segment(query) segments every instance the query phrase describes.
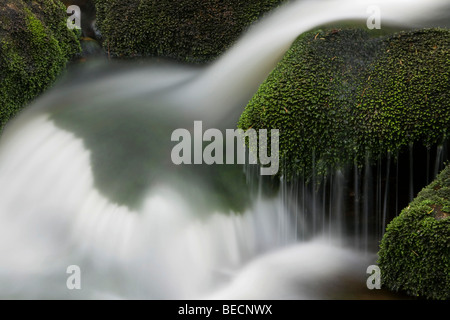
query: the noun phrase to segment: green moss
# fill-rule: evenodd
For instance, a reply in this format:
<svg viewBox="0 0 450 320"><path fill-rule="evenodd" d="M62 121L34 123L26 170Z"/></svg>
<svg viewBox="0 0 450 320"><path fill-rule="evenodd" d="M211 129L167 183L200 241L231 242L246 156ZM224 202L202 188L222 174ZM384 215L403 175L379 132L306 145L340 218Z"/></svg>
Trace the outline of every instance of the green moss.
<svg viewBox="0 0 450 320"><path fill-rule="evenodd" d="M70 58L80 51L77 35L66 27L66 18L65 7L58 0L38 0L31 2L27 2L20 0L0 0L1 5L0 14L0 62L0 121L1 127L23 107L52 84L63 69Z"/></svg>
<svg viewBox="0 0 450 320"><path fill-rule="evenodd" d="M355 162L361 165L368 154L372 160L389 153L397 153L411 143L422 143L428 146L440 142L448 136L447 129L450 123L449 80L450 34L449 30L431 29L401 33L382 37L372 37L365 30L348 29L328 31L319 30L301 35L263 84L245 109L237 125L245 130L251 127L255 129L266 128L280 129L280 155L285 166L280 172L288 177L299 174L309 177L314 173L321 175Z"/></svg>
<svg viewBox="0 0 450 320"><path fill-rule="evenodd" d="M359 119L364 119L364 123L361 122L357 134L359 138L359 145L377 154L382 154L388 151L394 152L412 143L419 141L428 147L440 142L447 137L450 119L450 30L422 30L414 32L397 34L385 40L384 52L376 62L368 74L369 80L360 85L361 96L359 100L360 106L355 109L355 116Z"/></svg>
<svg viewBox="0 0 450 320"><path fill-rule="evenodd" d="M382 284L393 291L404 291L411 295L429 298L446 300L450 299L450 217L448 209L450 205L450 166L447 166L440 174L435 181L421 191L413 202L396 218L389 224L380 246L378 263L382 272Z"/></svg>
<svg viewBox="0 0 450 320"><path fill-rule="evenodd" d="M103 43L106 50L113 56L125 57L148 56L166 57L189 62L205 62L214 59L234 42L244 29L264 13L270 10L284 0L269 0L251 1L229 0L224 1L214 0L197 1L191 0L166 1L144 0L96 0L97 22L104 39Z"/></svg>

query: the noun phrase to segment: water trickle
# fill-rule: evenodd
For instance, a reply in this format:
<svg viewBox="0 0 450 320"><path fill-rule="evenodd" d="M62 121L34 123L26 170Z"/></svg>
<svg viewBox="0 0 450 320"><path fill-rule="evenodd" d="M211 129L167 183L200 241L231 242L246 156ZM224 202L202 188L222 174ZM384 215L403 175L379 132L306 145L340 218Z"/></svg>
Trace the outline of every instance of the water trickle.
<svg viewBox="0 0 450 320"><path fill-rule="evenodd" d="M426 169L425 167L426 173L426 183L429 184L431 182L430 179L430 147L427 147L426 154L427 152L426 159Z"/></svg>
<svg viewBox="0 0 450 320"><path fill-rule="evenodd" d="M397 215L399 212L399 154L400 153L396 152L396 158L395 156L396 166L395 185L395 211Z"/></svg>
<svg viewBox="0 0 450 320"><path fill-rule="evenodd" d="M443 145L439 145L436 150L436 158L435 162L433 175L436 176L440 172L442 163L443 161Z"/></svg>
<svg viewBox="0 0 450 320"><path fill-rule="evenodd" d="M317 201L316 196L317 196L316 175L316 166L315 149L313 149L312 154L312 192L311 190L312 198L312 210L311 215L313 223L312 226L312 230L313 234L316 234L317 230L317 221L318 217L317 208Z"/></svg>
<svg viewBox="0 0 450 320"><path fill-rule="evenodd" d="M411 202L414 198L414 169L413 150L413 146L412 142L409 146L409 199Z"/></svg>
<svg viewBox="0 0 450 320"><path fill-rule="evenodd" d="M331 221L331 218L333 214L333 210L335 210L332 204L333 202L334 191L333 188L333 176L331 173L329 180L330 178L329 191L329 198L328 203L329 201L328 210L329 211L328 213L329 221ZM329 222L328 233L330 234L332 230L331 229L332 224L330 223ZM337 207L336 209L338 209Z"/></svg>
<svg viewBox="0 0 450 320"><path fill-rule="evenodd" d="M360 170L357 163L355 163L354 166L354 230L355 248L359 248L361 247L360 238L360 205L361 207L360 200Z"/></svg>
<svg viewBox="0 0 450 320"><path fill-rule="evenodd" d="M383 206L383 214L381 227L380 238L381 239L384 233L387 223L388 212L388 208L390 189L390 177L391 161L391 157L390 152L387 157L385 183L385 188Z"/></svg>
<svg viewBox="0 0 450 320"><path fill-rule="evenodd" d="M370 163L370 156L367 152L366 156L365 167L365 173L363 179L363 208L362 231L362 249L366 252L368 251L369 241L369 221L370 209L372 206L372 175Z"/></svg>
<svg viewBox="0 0 450 320"><path fill-rule="evenodd" d="M108 65L86 65L80 76L75 75L36 101L7 127L0 140L0 184L6 186L0 204L0 298L187 298L208 297L225 292L229 298L238 298L245 291L245 297L254 299L264 293L264 298L296 297L305 298L326 297L327 289L335 287L334 279L363 270L368 262L358 251L342 248L331 242L343 244L348 229L346 225L346 170L334 172L320 187L314 174L311 183L279 181L279 191L267 190L262 177L251 167L176 167L170 163L170 136L175 128L190 128L194 120L202 120L212 128L234 128L243 107L299 34L319 25L343 19L367 20L366 8L375 1L331 1L294 1L254 26L219 61L206 68L191 68L174 65L129 65L130 69ZM358 246L368 253L374 202L374 188L377 193L376 207L381 208L381 169L377 175L375 185L368 155L363 171L355 170L354 228ZM379 0L384 20L419 27L423 19L441 13L448 0L410 1L406 7L404 1ZM66 266L76 264L86 271L82 292L66 290ZM280 271L266 276L280 260ZM328 241L309 241L324 233ZM439 147L436 159L442 158L446 151ZM317 155L313 154L313 167L317 166ZM245 206L239 213L230 208ZM316 284L329 274L324 284ZM435 172L442 164L436 160ZM323 290L310 289L315 284Z"/></svg>
<svg viewBox="0 0 450 320"><path fill-rule="evenodd" d="M380 157L377 161L376 170L377 174L376 183L376 192L375 211L376 213L375 234L381 234L381 230L379 229L382 229L381 222L382 216L381 218L382 204L382 174L381 159Z"/></svg>
<svg viewBox="0 0 450 320"><path fill-rule="evenodd" d="M321 232L324 232L326 230L327 212L326 208L327 208L326 202L327 198L327 184L328 180L326 176L323 180L322 185L323 183L322 190L322 194L321 199L322 197L321 210L321 219L320 217L321 225L321 229L320 227ZM331 220L331 216L329 214L328 219L329 222ZM330 196L331 198L331 194L330 192Z"/></svg>
<svg viewBox="0 0 450 320"><path fill-rule="evenodd" d="M344 218L345 207L344 198L346 190L344 173L340 170L338 170L335 175L333 191L334 195L334 201L332 202L334 217L330 217L330 225L336 226L330 235L330 239L331 238L337 239L338 243L342 243L344 234L346 234L344 226L345 216Z"/></svg>

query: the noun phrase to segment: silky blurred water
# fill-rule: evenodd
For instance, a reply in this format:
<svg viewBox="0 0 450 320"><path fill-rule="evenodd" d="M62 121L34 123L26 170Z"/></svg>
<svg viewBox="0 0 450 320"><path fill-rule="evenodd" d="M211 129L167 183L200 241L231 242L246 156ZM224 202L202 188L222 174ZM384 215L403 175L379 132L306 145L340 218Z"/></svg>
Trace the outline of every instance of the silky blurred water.
<svg viewBox="0 0 450 320"><path fill-rule="evenodd" d="M380 4L383 22L415 27L432 24L446 7L447 1L331 1L294 1L256 24L218 61L207 67L194 67L154 62L115 63L102 61L93 61L71 69L61 82L37 100L7 126L0 140L0 183L2 187L0 207L0 298L185 299L217 298L244 299L292 299L367 298L362 289L352 290L365 284L365 269L377 259L369 252L352 249L346 235L338 223L308 233L312 216L301 216L302 207L290 208L285 201L286 190L265 188L265 183L246 166L176 166L171 163L171 132L177 128L191 129L195 120L202 120L205 128L233 129L244 106L298 35L318 25L340 20L367 19L367 5ZM68 290L66 268L71 265L81 266L82 290ZM343 214L337 206L332 215L338 218Z"/></svg>

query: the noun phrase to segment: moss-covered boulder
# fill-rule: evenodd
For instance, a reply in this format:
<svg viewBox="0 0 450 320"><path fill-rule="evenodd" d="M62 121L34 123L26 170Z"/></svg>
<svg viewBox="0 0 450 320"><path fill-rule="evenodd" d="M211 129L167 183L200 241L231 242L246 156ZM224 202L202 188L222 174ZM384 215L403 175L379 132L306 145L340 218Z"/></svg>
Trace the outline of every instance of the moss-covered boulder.
<svg viewBox="0 0 450 320"><path fill-rule="evenodd" d="M415 200L394 219L388 226L380 246L378 263L382 272L382 284L393 291L403 291L411 295L435 299L450 299L450 166L448 165L438 176L435 181L421 191Z"/></svg>
<svg viewBox="0 0 450 320"><path fill-rule="evenodd" d="M244 29L264 13L270 10L283 0L260 0L256 1L226 0L206 0L202 1L192 0L95 0L97 12L97 25L102 33L104 46L111 56L127 57L146 56L155 56L171 58L183 61L194 62L205 62L214 59L233 43Z"/></svg>
<svg viewBox="0 0 450 320"><path fill-rule="evenodd" d="M1 127L25 105L52 84L72 56L79 52L80 48L76 33L68 29L66 22L67 17L64 5L58 0L36 0L32 1L14 0L0 0L0 123Z"/></svg>
<svg viewBox="0 0 450 320"><path fill-rule="evenodd" d="M312 173L325 174L331 169L337 169L354 162L362 164L368 154L373 160L390 152L395 154L412 143L421 143L430 146L440 142L447 137L450 121L450 31L445 29L430 29L406 32L380 37L372 37L366 30L346 29L345 30L315 31L301 35L263 84L245 109L237 125L244 130L251 128L258 129L263 128L280 130L280 155L285 166L280 172L288 177L298 174L309 177Z"/></svg>

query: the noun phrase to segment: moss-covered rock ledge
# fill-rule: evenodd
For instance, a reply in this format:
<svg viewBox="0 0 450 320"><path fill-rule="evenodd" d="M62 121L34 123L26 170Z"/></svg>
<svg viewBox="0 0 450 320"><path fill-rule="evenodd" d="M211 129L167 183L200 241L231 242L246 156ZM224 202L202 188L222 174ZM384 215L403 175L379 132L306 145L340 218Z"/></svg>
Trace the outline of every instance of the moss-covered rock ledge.
<svg viewBox="0 0 450 320"><path fill-rule="evenodd" d="M244 130L250 128L280 129L280 155L285 166L280 171L288 178L295 175L309 177L314 173L321 175L354 163L363 164L367 155L371 159L376 159L390 153L394 155L411 144L420 143L428 147L440 143L447 137L450 126L450 31L446 29L428 29L399 33L382 37L372 37L365 29L324 30L318 30L301 35L295 42L246 107L237 125Z"/></svg>
<svg viewBox="0 0 450 320"><path fill-rule="evenodd" d="M65 7L60 0L36 0L32 1L14 0L0 0L0 128L26 104L53 83L71 57L80 51L80 46L75 32L67 28L66 20L67 16Z"/></svg>
<svg viewBox="0 0 450 320"><path fill-rule="evenodd" d="M272 9L284 0L261 0L257 1L225 0L112 0L96 0L97 24L102 34L104 47L113 57L128 57L154 56L170 58L178 60L199 63L207 62L217 57L235 41L244 29L266 12Z"/></svg>
<svg viewBox="0 0 450 320"><path fill-rule="evenodd" d="M450 299L450 164L439 174L435 181L421 191L413 202L396 218L389 224L381 243L378 262L382 273L382 284L393 291L403 291L414 296L446 300Z"/></svg>

